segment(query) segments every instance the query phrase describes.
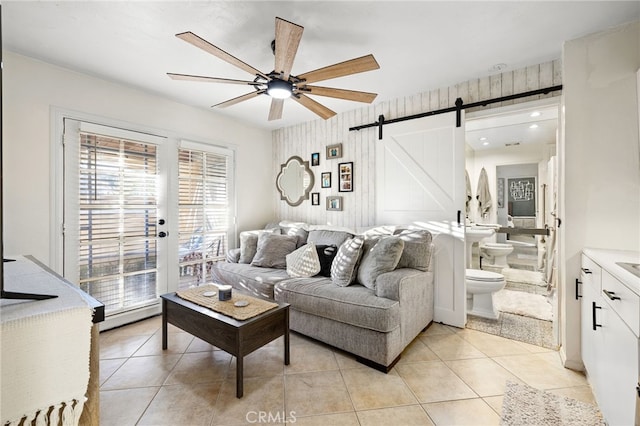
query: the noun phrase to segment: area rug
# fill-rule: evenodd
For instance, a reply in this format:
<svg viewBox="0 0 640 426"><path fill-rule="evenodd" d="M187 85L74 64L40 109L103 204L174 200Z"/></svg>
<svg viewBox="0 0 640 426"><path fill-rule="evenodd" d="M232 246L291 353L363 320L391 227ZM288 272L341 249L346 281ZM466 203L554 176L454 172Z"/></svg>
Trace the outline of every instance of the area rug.
<svg viewBox="0 0 640 426"><path fill-rule="evenodd" d="M535 285L540 286L547 286L547 282L545 281L542 273L540 272L524 270L525 269L508 268L504 268L501 273L504 275L506 281L517 282Z"/></svg>
<svg viewBox="0 0 640 426"><path fill-rule="evenodd" d="M502 407L501 426L553 426L557 425L568 426L596 426L605 425L602 415L596 406L569 398L555 395L545 391L536 389L525 384L516 383L511 381L507 381Z"/></svg>
<svg viewBox="0 0 640 426"><path fill-rule="evenodd" d="M494 294L494 305L497 310L504 312L527 316L548 321L552 321L553 317L552 306L547 300L546 296L524 292L503 289Z"/></svg>

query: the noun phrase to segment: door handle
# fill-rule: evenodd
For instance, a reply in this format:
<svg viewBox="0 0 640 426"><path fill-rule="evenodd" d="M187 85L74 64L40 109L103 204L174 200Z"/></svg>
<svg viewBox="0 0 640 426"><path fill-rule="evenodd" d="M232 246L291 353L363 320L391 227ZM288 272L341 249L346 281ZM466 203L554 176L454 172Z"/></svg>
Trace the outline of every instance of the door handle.
<svg viewBox="0 0 640 426"><path fill-rule="evenodd" d="M585 268L581 268L582 271L586 274L592 274L592 271L588 270L590 269Z"/></svg>
<svg viewBox="0 0 640 426"><path fill-rule="evenodd" d="M602 309L602 307L597 306L595 301L593 301L592 304L592 318L593 330L596 331L597 327L602 327L602 325L596 323L596 309Z"/></svg>
<svg viewBox="0 0 640 426"><path fill-rule="evenodd" d="M461 210L458 210L457 213L457 220L458 226L461 226Z"/></svg>
<svg viewBox="0 0 640 426"><path fill-rule="evenodd" d="M612 291L610 291L603 289L603 293L611 300L621 300L621 298L615 295L616 293Z"/></svg>
<svg viewBox="0 0 640 426"><path fill-rule="evenodd" d="M575 299L577 300L583 296L581 295L579 295L579 284L583 284L582 283L577 277L575 280Z"/></svg>

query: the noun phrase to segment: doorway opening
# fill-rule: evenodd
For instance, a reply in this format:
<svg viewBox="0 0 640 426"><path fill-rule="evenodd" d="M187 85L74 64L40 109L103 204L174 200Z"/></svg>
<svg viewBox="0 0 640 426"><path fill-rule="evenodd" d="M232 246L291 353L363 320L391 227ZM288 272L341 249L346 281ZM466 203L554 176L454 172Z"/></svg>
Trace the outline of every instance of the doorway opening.
<svg viewBox="0 0 640 426"><path fill-rule="evenodd" d="M500 312L497 320L468 315L467 327L554 349L558 347L558 294L556 290L555 259L556 246L555 219L557 200L557 155L559 120L559 98L546 99L468 114L465 124L466 128L465 164L472 189L480 180L481 170L486 171L487 187L492 200L487 211L486 200L479 200L472 190L467 215L467 225L491 226L496 232L473 247L471 255L473 267L504 275L506 286L494 294L494 306ZM501 252L489 249L496 243L500 244Z"/></svg>

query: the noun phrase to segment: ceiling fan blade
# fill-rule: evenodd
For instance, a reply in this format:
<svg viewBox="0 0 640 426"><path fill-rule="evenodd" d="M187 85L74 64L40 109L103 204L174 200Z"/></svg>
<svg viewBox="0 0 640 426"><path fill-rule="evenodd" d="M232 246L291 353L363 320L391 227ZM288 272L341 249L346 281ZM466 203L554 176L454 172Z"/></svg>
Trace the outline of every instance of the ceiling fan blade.
<svg viewBox="0 0 640 426"><path fill-rule="evenodd" d="M306 85L298 88L298 90L308 94L343 99L353 101L368 103L372 103L377 96L376 93L358 91L342 89Z"/></svg>
<svg viewBox="0 0 640 426"><path fill-rule="evenodd" d="M336 113L330 109L324 106L312 99L302 94L297 95L299 96L292 96L291 98L295 100L299 103L307 108L325 120L334 116Z"/></svg>
<svg viewBox="0 0 640 426"><path fill-rule="evenodd" d="M169 77L175 80L194 81L204 82L219 83L225 83L247 85L260 85L254 81L240 80L220 78L204 76L190 75L186 74L166 73Z"/></svg>
<svg viewBox="0 0 640 426"><path fill-rule="evenodd" d="M381 68L372 54L353 59L318 69L298 76L299 79L304 80L305 83L311 83L349 75L373 70Z"/></svg>
<svg viewBox="0 0 640 426"><path fill-rule="evenodd" d="M271 121L281 119L283 111L284 99L272 99L269 114L268 120Z"/></svg>
<svg viewBox="0 0 640 426"><path fill-rule="evenodd" d="M185 32L183 33L176 34L177 37L211 54L253 75L259 75L267 79L269 78L260 71L210 43L191 32Z"/></svg>
<svg viewBox="0 0 640 426"><path fill-rule="evenodd" d="M259 90L261 91L255 91L223 102L218 104L213 105L212 107L217 107L224 108L241 102L247 100L251 99L265 92L264 90Z"/></svg>
<svg viewBox="0 0 640 426"><path fill-rule="evenodd" d="M275 71L282 74L282 79L286 81L289 78L297 50L303 33L304 27L298 25L277 17L276 16L275 29Z"/></svg>

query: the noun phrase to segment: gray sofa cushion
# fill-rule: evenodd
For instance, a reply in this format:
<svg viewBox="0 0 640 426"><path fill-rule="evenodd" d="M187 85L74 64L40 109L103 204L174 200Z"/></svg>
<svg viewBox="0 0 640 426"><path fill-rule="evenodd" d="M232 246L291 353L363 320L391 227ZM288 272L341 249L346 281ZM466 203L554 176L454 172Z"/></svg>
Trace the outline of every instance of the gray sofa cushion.
<svg viewBox="0 0 640 426"><path fill-rule="evenodd" d="M372 290L358 284L347 287L336 287L329 278L321 277L313 277L311 278L295 278L279 282L275 288L275 301L290 303L296 310L340 322L381 332L388 332L394 330L400 326L400 309L399 302L376 296Z"/></svg>
<svg viewBox="0 0 640 426"><path fill-rule="evenodd" d="M405 242L398 237L392 236L375 238L365 240L363 248L362 258L357 270L357 282L371 289L375 290L377 277L381 274L392 271L396 268L403 252Z"/></svg>
<svg viewBox="0 0 640 426"><path fill-rule="evenodd" d="M354 235L350 233L344 231L330 230L310 230L307 240L308 242L312 242L316 245L334 245L339 248L345 241L353 237Z"/></svg>
<svg viewBox="0 0 640 426"><path fill-rule="evenodd" d="M296 249L297 237L293 236L282 235L266 233L261 233L258 238L257 251L251 263L252 266L257 266L269 268L286 268L286 256Z"/></svg>
<svg viewBox="0 0 640 426"><path fill-rule="evenodd" d="M211 271L212 280L216 283L231 285L236 290L252 295L263 298L274 299L274 294L273 286L278 282L289 278L286 270L280 269L256 267L246 264L221 262L213 263Z"/></svg>
<svg viewBox="0 0 640 426"><path fill-rule="evenodd" d="M297 239L296 247L301 247L307 243L308 235L309 233L306 228L306 224L302 223L290 222L284 221L280 223L281 233L284 235L295 236Z"/></svg>
<svg viewBox="0 0 640 426"><path fill-rule="evenodd" d="M402 230L397 236L404 241L404 249L398 263L397 268L411 268L423 271L428 271L430 266L432 235L429 231L423 230Z"/></svg>
<svg viewBox="0 0 640 426"><path fill-rule="evenodd" d="M331 278L334 284L344 287L349 285L355 281L356 277L356 269L362 253L362 247L365 240L361 237L357 236L344 242L340 247L332 263L331 270Z"/></svg>

